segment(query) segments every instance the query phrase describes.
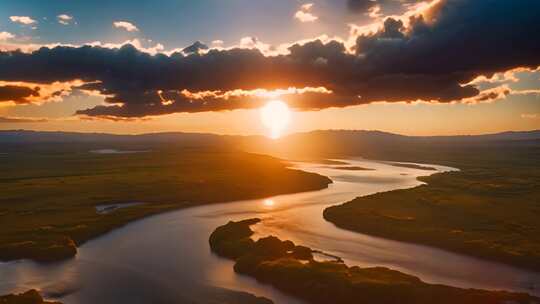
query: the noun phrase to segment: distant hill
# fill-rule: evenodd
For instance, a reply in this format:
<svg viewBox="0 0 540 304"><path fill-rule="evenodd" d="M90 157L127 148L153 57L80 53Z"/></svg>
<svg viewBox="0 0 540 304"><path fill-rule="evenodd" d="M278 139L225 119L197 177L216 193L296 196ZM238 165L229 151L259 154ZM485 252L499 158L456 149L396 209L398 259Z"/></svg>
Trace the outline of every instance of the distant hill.
<svg viewBox="0 0 540 304"><path fill-rule="evenodd" d="M502 150L517 146L540 145L540 130L517 132L506 132L482 135L458 136L408 136L378 131L354 130L326 130L303 133L296 133L277 140L273 140L262 136L225 136L201 133L185 133L179 132L143 134L139 135L120 135L97 133L51 132L18 130L0 131L0 151L4 144L47 144L60 143L68 146L89 145L107 148L130 146L136 146L140 148L157 145L161 146L202 147L224 147L245 150L251 152L262 153L292 159L319 158L334 158L354 156L362 156L368 158L403 160L412 159L421 154L425 156L426 160L435 159L437 155L452 153L467 153L468 149L477 148Z"/></svg>
<svg viewBox="0 0 540 304"><path fill-rule="evenodd" d="M0 130L0 143L191 143L197 145L203 145L214 144L224 140L222 136L210 134L198 133L169 132L167 133L152 133L137 135L121 135L102 133L88 133L66 132L33 131L23 130L12 130L4 131Z"/></svg>
<svg viewBox="0 0 540 304"><path fill-rule="evenodd" d="M89 133L46 131L14 130L0 130L0 142L6 143L9 142L29 143L36 142L46 143L93 142L164 142L169 143L179 141L199 142L203 144L210 141L233 139L242 140L259 140L271 142L290 141L301 139L335 140L372 141L434 141L471 142L509 140L529 140L540 139L540 130L526 131L511 131L499 133L480 135L432 136L409 136L379 131L355 130L323 130L301 133L295 133L278 140L271 140L261 136L227 136L205 133L168 132L158 133L149 133L137 135L122 135L103 133Z"/></svg>
<svg viewBox="0 0 540 304"><path fill-rule="evenodd" d="M329 157L362 156L368 158L381 158L402 159L404 155L439 151L439 153L450 153L454 151L465 151L470 148L487 148L491 147L496 149L518 145L540 144L540 130L520 132L507 132L492 134L464 136L408 136L378 131L350 130L327 130L293 134L278 140L270 140L265 138L253 137L243 141L244 149L251 151L262 152L292 158L300 158L309 156L316 157Z"/></svg>

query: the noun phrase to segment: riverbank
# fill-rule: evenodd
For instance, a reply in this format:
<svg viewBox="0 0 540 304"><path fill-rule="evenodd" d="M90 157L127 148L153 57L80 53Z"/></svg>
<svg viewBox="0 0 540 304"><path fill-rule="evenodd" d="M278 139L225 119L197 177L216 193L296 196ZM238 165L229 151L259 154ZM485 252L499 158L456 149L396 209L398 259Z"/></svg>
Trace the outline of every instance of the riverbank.
<svg viewBox="0 0 540 304"><path fill-rule="evenodd" d="M171 210L219 202L258 198L282 194L318 190L327 187L331 180L320 175L287 168L287 164L276 158L224 149L186 148L162 148L142 153L126 153L96 154L91 147L67 147L63 145L54 145L46 150L37 151L31 146L23 146L3 157L0 163L0 171L4 172L0 180L0 219L2 226L0 233L0 260L30 259L42 262L56 261L72 257L77 253L77 247L89 240L138 219ZM95 206L143 201L143 203L105 213L97 212Z"/></svg>
<svg viewBox="0 0 540 304"><path fill-rule="evenodd" d="M428 158L460 168L460 172L449 172L419 178L427 184L411 189L397 190L357 198L344 204L327 208L324 212L324 218L341 228L380 237L401 241L427 245L492 261L500 262L529 270L540 271L540 226L537 221L540 214L540 159L537 147L524 147L502 152L497 150L492 151L486 150L470 152L476 156L469 156L465 153L443 154L417 154L424 159ZM479 157L476 152L482 152Z"/></svg>
<svg viewBox="0 0 540 304"><path fill-rule="evenodd" d="M338 259L331 261L319 261L314 257L314 253L310 248L296 245L290 241L284 241L272 236L265 237L255 241L249 238L254 234L250 227L261 221L256 218L227 224L216 228L209 238L210 248L217 254L235 261L234 270L239 273L251 276L262 282L272 285L286 292L306 300L310 303L327 303L346 304L362 302L371 303L412 303L416 304L429 303L472 303L476 304L489 303L530 303L540 299L526 294L472 289L464 289L441 285L428 284L415 277L382 267L364 268L347 266Z"/></svg>

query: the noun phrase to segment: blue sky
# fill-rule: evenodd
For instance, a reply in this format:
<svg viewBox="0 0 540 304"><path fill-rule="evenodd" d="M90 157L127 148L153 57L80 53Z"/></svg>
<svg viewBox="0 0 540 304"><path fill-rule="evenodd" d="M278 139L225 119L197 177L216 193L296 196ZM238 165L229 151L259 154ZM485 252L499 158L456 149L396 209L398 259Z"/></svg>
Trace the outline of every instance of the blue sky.
<svg viewBox="0 0 540 304"><path fill-rule="evenodd" d="M185 0L137 1L121 0L111 1L25 0L3 0L0 4L0 31L6 31L21 37L25 37L35 43L70 43L79 44L91 41L113 42L118 43L132 38L149 39L157 43L162 43L167 49L186 46L198 40L209 44L214 40L222 40L228 45L236 44L242 37L253 36L268 43L277 44L313 37L323 34L345 36L348 32L348 23L353 22L358 23L367 22L369 18L361 14L351 14L347 9L346 0L326 0L313 1L312 13L321 18L315 23L302 23L292 17L303 3L297 0L226 0L207 0L189 1ZM28 16L37 21L36 30L10 21L9 16ZM113 28L112 23L121 20L128 21L137 26L139 32L128 32ZM76 24L62 25L56 21L59 14L66 14L73 17Z"/></svg>

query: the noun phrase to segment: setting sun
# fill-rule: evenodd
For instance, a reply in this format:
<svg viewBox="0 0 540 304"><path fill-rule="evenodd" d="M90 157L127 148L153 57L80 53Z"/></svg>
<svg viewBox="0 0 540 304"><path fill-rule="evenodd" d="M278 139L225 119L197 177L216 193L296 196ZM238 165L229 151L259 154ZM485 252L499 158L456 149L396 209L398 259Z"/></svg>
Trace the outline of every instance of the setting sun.
<svg viewBox="0 0 540 304"><path fill-rule="evenodd" d="M274 100L268 102L265 106L261 108L260 113L262 123L270 130L270 137L275 139L280 137L283 131L289 123L291 115L291 112L287 104L282 101L278 100Z"/></svg>

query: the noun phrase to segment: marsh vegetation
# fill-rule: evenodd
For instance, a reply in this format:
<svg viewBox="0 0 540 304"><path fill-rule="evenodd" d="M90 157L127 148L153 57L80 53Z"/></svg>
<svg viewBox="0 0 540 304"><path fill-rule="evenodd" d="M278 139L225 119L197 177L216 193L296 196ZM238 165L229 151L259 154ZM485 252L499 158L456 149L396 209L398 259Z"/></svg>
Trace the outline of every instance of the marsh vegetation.
<svg viewBox="0 0 540 304"><path fill-rule="evenodd" d="M527 294L473 289L463 289L441 285L428 284L416 277L383 267L362 268L355 266L350 267L340 261L319 261L314 258L313 251L309 248L297 245L290 241L284 241L272 236L263 237L255 241L250 238L253 233L250 227L258 223L260 219L249 219L242 221L229 223L219 227L211 234L209 241L211 249L218 255L235 260L234 269L237 273L251 276L262 282L273 285L279 289L313 303L334 303L338 304L367 303L404 303L426 304L435 302L452 304L457 303L469 304L496 303L529 303L540 300Z"/></svg>

